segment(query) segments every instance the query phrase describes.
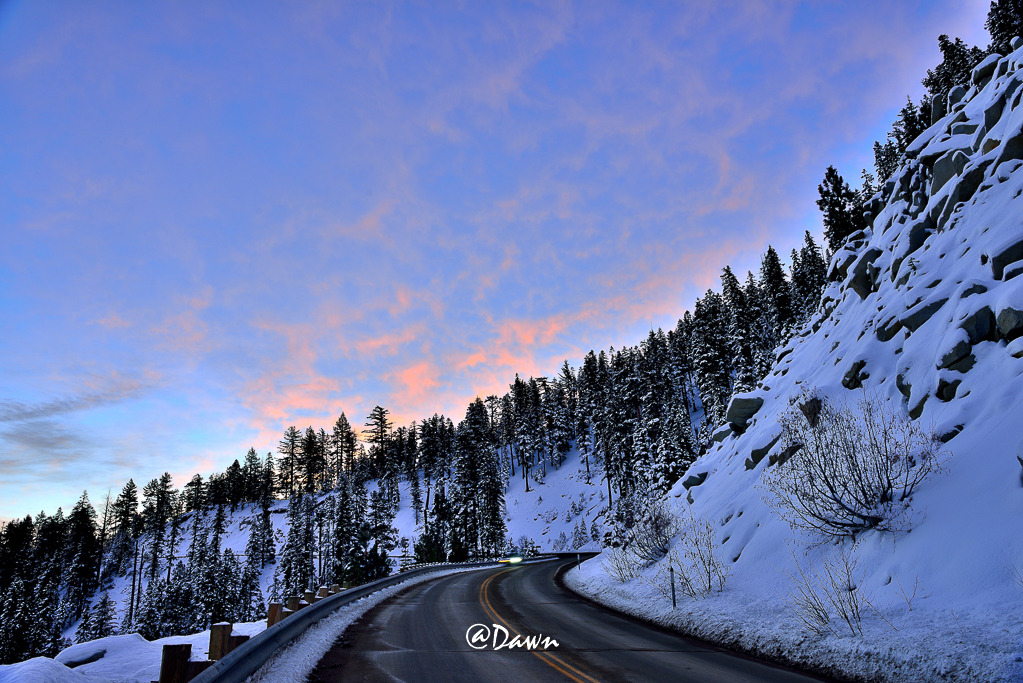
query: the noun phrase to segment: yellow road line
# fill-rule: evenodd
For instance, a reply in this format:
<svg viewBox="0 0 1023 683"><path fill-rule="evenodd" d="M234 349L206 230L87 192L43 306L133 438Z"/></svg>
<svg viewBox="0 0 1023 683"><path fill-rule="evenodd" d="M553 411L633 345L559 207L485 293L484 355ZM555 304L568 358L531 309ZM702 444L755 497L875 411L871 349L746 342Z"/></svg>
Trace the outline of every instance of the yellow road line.
<svg viewBox="0 0 1023 683"><path fill-rule="evenodd" d="M545 663L577 683L601 683L596 679L552 653L546 652L539 652L530 650L531 654L535 655ZM516 636L521 635L509 623L496 612L487 595L490 583L500 575L496 572L482 583L479 592L479 598L484 610L490 618L500 622Z"/></svg>

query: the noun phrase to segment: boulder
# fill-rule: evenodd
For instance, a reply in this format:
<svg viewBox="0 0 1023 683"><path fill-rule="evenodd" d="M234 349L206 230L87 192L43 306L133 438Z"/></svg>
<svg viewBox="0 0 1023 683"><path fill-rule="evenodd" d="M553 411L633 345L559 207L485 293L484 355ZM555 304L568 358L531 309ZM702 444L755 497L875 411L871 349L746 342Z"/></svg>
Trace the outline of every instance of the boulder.
<svg viewBox="0 0 1023 683"><path fill-rule="evenodd" d="M1009 343L1006 347L1006 352L1014 358L1023 358L1023 337L1019 337Z"/></svg>
<svg viewBox="0 0 1023 683"><path fill-rule="evenodd" d="M911 384L905 381L905 378L903 374L899 373L896 377L896 385L901 394L907 399L910 397L912 388Z"/></svg>
<svg viewBox="0 0 1023 683"><path fill-rule="evenodd" d="M937 391L937 396L941 401L946 402L950 401L955 397L957 388L961 383L961 379L956 379L950 382L945 380L943 377L939 381Z"/></svg>
<svg viewBox="0 0 1023 683"><path fill-rule="evenodd" d="M1001 116L1004 109L1005 101L1005 97L1003 92L1002 96L996 98L985 108L984 117L984 125L985 131L990 132L997 123Z"/></svg>
<svg viewBox="0 0 1023 683"><path fill-rule="evenodd" d="M752 449L750 455L745 462L745 466L747 470L751 470L755 468L775 445L779 440L782 434L778 434L767 444L759 448Z"/></svg>
<svg viewBox="0 0 1023 683"><path fill-rule="evenodd" d="M685 479L682 483L685 489L689 489L693 487L701 485L707 479L709 472L702 472L697 474L691 475Z"/></svg>
<svg viewBox="0 0 1023 683"><path fill-rule="evenodd" d="M894 338L902 328L901 322L897 318L893 317L888 320L876 328L876 335L879 341L887 342Z"/></svg>
<svg viewBox="0 0 1023 683"><path fill-rule="evenodd" d="M953 427L949 430L941 434L938 438L941 443L946 443L963 431L964 425L962 424L958 424Z"/></svg>
<svg viewBox="0 0 1023 683"><path fill-rule="evenodd" d="M715 430L712 434L712 440L717 443L720 443L735 432L732 425L726 422L724 425Z"/></svg>
<svg viewBox="0 0 1023 683"><path fill-rule="evenodd" d="M970 158L961 150L950 150L934 161L931 189L931 195L937 194L940 189L952 178L960 174Z"/></svg>
<svg viewBox="0 0 1023 683"><path fill-rule="evenodd" d="M860 373L866 364L866 360L858 360L852 364L843 377L841 384L847 389L852 390L862 387L862 381L870 376L866 373Z"/></svg>
<svg viewBox="0 0 1023 683"><path fill-rule="evenodd" d="M929 394L924 394L916 405L909 410L909 415L911 419L916 420L922 415L925 404L929 397Z"/></svg>
<svg viewBox="0 0 1023 683"><path fill-rule="evenodd" d="M1008 340L1012 340L1023 334L1023 311L1012 307L1007 307L998 312L996 322L999 333L1002 337Z"/></svg>
<svg viewBox="0 0 1023 683"><path fill-rule="evenodd" d="M933 96L931 100L931 116L930 125L934 125L947 114L947 99L943 95L939 94Z"/></svg>
<svg viewBox="0 0 1023 683"><path fill-rule="evenodd" d="M966 298L970 296L983 293L989 290L985 285L978 283L972 283L968 288L964 289L960 295L961 298Z"/></svg>
<svg viewBox="0 0 1023 683"><path fill-rule="evenodd" d="M726 412L725 419L728 422L743 428L762 406L765 400L762 397L743 395L736 395L730 402Z"/></svg>
<svg viewBox="0 0 1023 683"><path fill-rule="evenodd" d="M948 103L948 109L952 112L954 109L955 105L961 102L967 93L967 89L962 85L957 85L949 91L947 99Z"/></svg>
<svg viewBox="0 0 1023 683"><path fill-rule="evenodd" d="M864 299L872 292L876 270L872 271L870 267L876 259L882 253L880 249L872 248L867 251L856 261L851 270L852 275L848 286L859 295L861 299Z"/></svg>
<svg viewBox="0 0 1023 683"><path fill-rule="evenodd" d="M855 260L857 256L856 252L851 250L844 250L836 253L831 267L827 275L828 281L837 282L845 279L849 267Z"/></svg>
<svg viewBox="0 0 1023 683"><path fill-rule="evenodd" d="M934 315L948 300L946 297L923 305L919 304L901 317L900 322L905 328L911 332L915 331Z"/></svg>
<svg viewBox="0 0 1023 683"><path fill-rule="evenodd" d="M783 464L802 448L802 444L791 444L779 453L774 455L771 455L768 460L769 466L772 466L776 464Z"/></svg>
<svg viewBox="0 0 1023 683"><path fill-rule="evenodd" d="M976 362L976 357L971 353L962 358L949 366L949 369L958 372L965 374L975 366Z"/></svg>
<svg viewBox="0 0 1023 683"><path fill-rule="evenodd" d="M1023 158L1023 129L1020 129L1008 135L1002 144L1002 149L996 161L996 166L1004 162Z"/></svg>
<svg viewBox="0 0 1023 683"><path fill-rule="evenodd" d="M965 318L958 326L967 333L970 343L974 345L986 340L994 340L993 330L995 329L995 317L989 306L984 306L979 309Z"/></svg>
<svg viewBox="0 0 1023 683"><path fill-rule="evenodd" d="M981 89L993 75L1001 56L997 54L990 54L983 60L973 68L971 75L971 83Z"/></svg>
<svg viewBox="0 0 1023 683"><path fill-rule="evenodd" d="M823 402L821 398L814 396L798 404L798 408L804 416L811 427L816 427L819 420L820 414L823 407Z"/></svg>
<svg viewBox="0 0 1023 683"><path fill-rule="evenodd" d="M1011 241L1008 245L1001 247L997 253L990 256L990 261L994 278L1001 280L1003 276L1006 266L1016 261L1023 259L1023 235L1017 240Z"/></svg>
<svg viewBox="0 0 1023 683"><path fill-rule="evenodd" d="M938 370L948 368L961 359L970 354L972 347L968 340L963 339L959 339L951 349L943 354L937 365Z"/></svg>

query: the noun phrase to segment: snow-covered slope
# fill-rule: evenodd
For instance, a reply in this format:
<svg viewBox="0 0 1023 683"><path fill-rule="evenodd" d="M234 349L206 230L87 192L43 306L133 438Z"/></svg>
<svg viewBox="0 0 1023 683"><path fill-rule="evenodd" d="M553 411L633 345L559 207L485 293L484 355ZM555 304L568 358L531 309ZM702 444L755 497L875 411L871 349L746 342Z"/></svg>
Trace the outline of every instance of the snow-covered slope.
<svg viewBox="0 0 1023 683"><path fill-rule="evenodd" d="M724 591L706 600L685 602L676 610L643 579L617 584L594 559L570 580L608 601L714 639L871 678L898 680L1023 680L1023 586L1013 572L1023 570L1023 281L1023 57L1020 49L1002 59L994 55L975 68L970 89L958 88L949 95L947 113L912 143L901 166L871 204L872 228L853 236L831 262L828 284L817 316L781 351L775 368L756 391L733 402L728 417L739 424L718 432L719 443L691 467L689 474L708 474L702 484L672 491L679 511L714 522L731 575ZM945 473L926 480L913 498L916 523L909 534L865 533L850 551L858 566L859 588L877 609L866 613L864 637L812 637L801 628L789 607L795 561L814 566L842 549L791 529L767 504L763 476L783 447L778 418L801 392L812 387L832 400L857 399L861 386L941 435L950 454ZM648 580L656 574L656 565L643 574Z"/></svg>

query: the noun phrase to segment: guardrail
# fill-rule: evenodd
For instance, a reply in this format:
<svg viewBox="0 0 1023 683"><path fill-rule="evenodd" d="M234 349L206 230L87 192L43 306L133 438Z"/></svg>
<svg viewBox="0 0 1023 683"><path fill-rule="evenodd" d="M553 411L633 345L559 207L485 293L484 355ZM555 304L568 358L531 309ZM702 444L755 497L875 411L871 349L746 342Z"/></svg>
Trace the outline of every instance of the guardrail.
<svg viewBox="0 0 1023 683"><path fill-rule="evenodd" d="M304 632L308 627L342 607L382 589L398 584L412 577L448 568L467 568L494 565L493 561L468 563L440 564L410 570L328 596L300 609L253 637L242 642L211 664L201 663L207 668L192 679L192 683L241 683L265 664L278 649L289 643ZM184 659L184 669L177 665L168 668L167 672L161 667L160 683L175 683L182 680L188 665L188 659ZM169 654L168 647L179 659L185 648L190 651L191 645L164 645L164 655Z"/></svg>

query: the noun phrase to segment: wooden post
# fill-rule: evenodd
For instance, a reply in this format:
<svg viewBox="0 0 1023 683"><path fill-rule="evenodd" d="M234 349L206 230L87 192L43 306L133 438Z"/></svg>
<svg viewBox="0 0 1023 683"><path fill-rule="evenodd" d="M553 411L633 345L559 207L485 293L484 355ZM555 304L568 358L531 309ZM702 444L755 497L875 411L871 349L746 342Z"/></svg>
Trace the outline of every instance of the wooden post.
<svg viewBox="0 0 1023 683"><path fill-rule="evenodd" d="M330 593L329 592L327 587L321 586L318 591L316 598L321 599L328 597Z"/></svg>
<svg viewBox="0 0 1023 683"><path fill-rule="evenodd" d="M191 644L165 644L162 649L162 656L159 683L186 683L186 678L188 663L191 653Z"/></svg>
<svg viewBox="0 0 1023 683"><path fill-rule="evenodd" d="M279 622L283 619L283 604L279 602L273 602L269 604L267 623L267 629Z"/></svg>
<svg viewBox="0 0 1023 683"><path fill-rule="evenodd" d="M304 593L304 601L310 605L317 601L314 591L310 590L306 590Z"/></svg>
<svg viewBox="0 0 1023 683"><path fill-rule="evenodd" d="M186 675L186 681L190 681L204 671L213 665L215 662L207 660L200 660L198 661L191 661L187 662Z"/></svg>
<svg viewBox="0 0 1023 683"><path fill-rule="evenodd" d="M292 612L294 612L301 608L299 606L301 598L297 596L290 596L286 598L285 607Z"/></svg>
<svg viewBox="0 0 1023 683"><path fill-rule="evenodd" d="M228 639L227 650L226 654L232 651L245 642L251 637L247 635L231 635Z"/></svg>
<svg viewBox="0 0 1023 683"><path fill-rule="evenodd" d="M342 590L340 585L335 583L330 587L330 591L332 594L336 594Z"/></svg>
<svg viewBox="0 0 1023 683"><path fill-rule="evenodd" d="M232 623L223 622L211 626L210 633L210 639L208 659L212 661L216 661L222 658L227 652L227 646L233 627Z"/></svg>
<svg viewBox="0 0 1023 683"><path fill-rule="evenodd" d="M291 610L286 608L282 611L281 616L281 620L282 620L293 614L294 614L295 610Z"/></svg>
<svg viewBox="0 0 1023 683"><path fill-rule="evenodd" d="M676 594L674 576L674 570L672 565L669 565L669 570L671 589L671 593L673 608L674 610L677 606L676 603Z"/></svg>

